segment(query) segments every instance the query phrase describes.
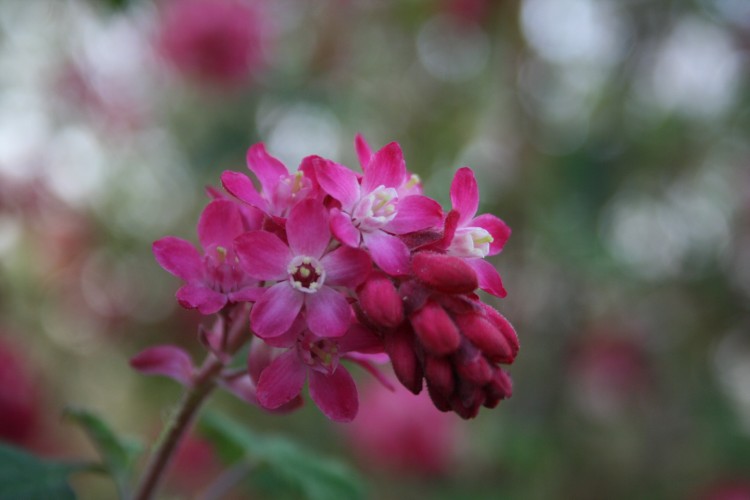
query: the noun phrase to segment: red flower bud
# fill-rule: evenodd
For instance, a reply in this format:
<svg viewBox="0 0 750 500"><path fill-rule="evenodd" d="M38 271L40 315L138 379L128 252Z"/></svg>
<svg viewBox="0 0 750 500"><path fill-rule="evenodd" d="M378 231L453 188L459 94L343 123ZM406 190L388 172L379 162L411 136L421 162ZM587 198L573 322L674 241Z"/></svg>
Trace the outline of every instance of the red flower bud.
<svg viewBox="0 0 750 500"><path fill-rule="evenodd" d="M508 363L512 362L515 354L505 338L499 330L489 321L476 314L469 314L467 315L460 315L455 318L457 323L463 334L493 362Z"/></svg>
<svg viewBox="0 0 750 500"><path fill-rule="evenodd" d="M426 351L436 356L444 356L452 353L458 349L461 339L458 329L449 315L443 308L434 302L428 301L425 306L412 315L410 319L419 339L424 347Z"/></svg>
<svg viewBox="0 0 750 500"><path fill-rule="evenodd" d="M402 300L393 283L385 274L379 273L372 273L368 279L361 287L358 294L360 304L363 310L370 320L379 326L393 328L399 325L403 320L403 305Z"/></svg>
<svg viewBox="0 0 750 500"><path fill-rule="evenodd" d="M440 358L429 356L425 357L425 376L430 393L436 392L443 396L447 400L453 392L455 387L454 375L451 363L445 358Z"/></svg>
<svg viewBox="0 0 750 500"><path fill-rule="evenodd" d="M505 317L496 310L487 304L483 304L483 306L488 318L502 334L506 340L512 351L512 358L515 358L519 350L519 341L515 330Z"/></svg>
<svg viewBox="0 0 750 500"><path fill-rule="evenodd" d="M384 344L385 350L391 360L394 371L400 382L409 390L415 394L420 394L422 387L422 382L423 372L412 344L412 333L402 328L397 330L391 330L385 333L384 338Z"/></svg>
<svg viewBox="0 0 750 500"><path fill-rule="evenodd" d="M478 287L478 281L475 271L461 258L429 252L421 252L414 255L412 262L414 274L418 279L430 287L440 292L456 294L461 293L470 293Z"/></svg>

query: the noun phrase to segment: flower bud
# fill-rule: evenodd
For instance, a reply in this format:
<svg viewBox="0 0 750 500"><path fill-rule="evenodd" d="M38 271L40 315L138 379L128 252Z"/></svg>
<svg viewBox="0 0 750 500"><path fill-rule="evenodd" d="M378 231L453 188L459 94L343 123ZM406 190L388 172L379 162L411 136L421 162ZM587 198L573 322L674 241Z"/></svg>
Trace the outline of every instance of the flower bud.
<svg viewBox="0 0 750 500"><path fill-rule="evenodd" d="M519 343L517 335L513 327L502 314L487 304L483 304L483 306L488 318L502 334L510 347L512 352L512 358L515 358L519 350Z"/></svg>
<svg viewBox="0 0 750 500"><path fill-rule="evenodd" d="M493 362L508 363L512 363L514 356L514 352L501 332L489 321L476 314L469 314L456 316L456 322L464 335L486 356Z"/></svg>
<svg viewBox="0 0 750 500"><path fill-rule="evenodd" d="M428 252L421 252L414 255L412 262L414 274L419 280L437 291L454 294L461 293L470 293L478 287L478 280L475 272L463 259L443 254Z"/></svg>
<svg viewBox="0 0 750 500"><path fill-rule="evenodd" d="M430 393L436 392L440 394L446 401L454 391L455 385L453 370L451 363L445 358L441 358L430 356L425 356L425 376Z"/></svg>
<svg viewBox="0 0 750 500"><path fill-rule="evenodd" d="M411 332L402 328L386 332L384 336L384 344L385 350L391 360L394 371L400 382L409 390L415 394L420 394L422 387L422 382L423 372L413 346Z"/></svg>
<svg viewBox="0 0 750 500"><path fill-rule="evenodd" d="M370 320L379 326L394 328L400 324L403 320L404 313L402 300L393 283L387 276L382 273L372 273L366 282L361 287L358 294L360 304L363 310Z"/></svg>
<svg viewBox="0 0 750 500"><path fill-rule="evenodd" d="M461 339L458 329L449 315L443 308L434 302L428 301L425 306L412 315L410 319L411 323L415 330L419 339L426 351L436 356L445 356L452 353L458 349Z"/></svg>

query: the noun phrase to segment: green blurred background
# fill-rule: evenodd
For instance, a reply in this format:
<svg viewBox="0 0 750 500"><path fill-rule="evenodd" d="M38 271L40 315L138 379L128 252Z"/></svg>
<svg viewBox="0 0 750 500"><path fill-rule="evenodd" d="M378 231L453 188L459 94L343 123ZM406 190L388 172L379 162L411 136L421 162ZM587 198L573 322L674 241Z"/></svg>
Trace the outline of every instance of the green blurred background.
<svg viewBox="0 0 750 500"><path fill-rule="evenodd" d="M439 474L369 466L353 449L341 427L330 423L310 404L294 415L272 416L219 393L209 404L253 428L275 430L319 452L353 463L366 480L371 498L750 498L750 77L750 2L739 0L290 0L256 2L263 37L262 62L249 65L240 77L218 79L182 68L162 48L166 12L181 0L4 0L0 5L0 338L7 360L0 404L24 410L29 427L5 438L46 456L94 456L83 435L58 417L67 403L93 408L123 433L151 440L181 394L172 381L142 377L130 370L127 360L145 346L172 342L201 355L195 332L200 316L175 305L176 280L158 267L151 254L150 242L169 234L195 241L195 221L205 203L204 185L216 185L223 169L243 171L246 147L260 140L291 169L306 155L318 154L355 167L354 134L360 131L376 149L392 140L401 143L409 169L422 176L426 194L448 205L448 188L457 167L473 167L482 193L480 211L498 214L514 231L503 253L493 259L509 293L506 299L485 298L515 324L522 348L513 367L514 396L500 405L433 437L456 449ZM83 476L74 481L81 498L104 498L115 493L105 479ZM273 496L258 480L237 493ZM170 495L192 497L175 485Z"/></svg>

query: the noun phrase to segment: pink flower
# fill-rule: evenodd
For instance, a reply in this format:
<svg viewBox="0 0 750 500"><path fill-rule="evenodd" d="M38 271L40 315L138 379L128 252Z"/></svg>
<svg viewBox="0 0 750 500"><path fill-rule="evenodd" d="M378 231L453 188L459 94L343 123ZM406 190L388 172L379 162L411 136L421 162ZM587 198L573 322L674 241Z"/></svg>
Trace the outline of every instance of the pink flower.
<svg viewBox="0 0 750 500"><path fill-rule="evenodd" d="M248 274L257 279L275 283L264 291L255 304L251 314L251 323L256 333L263 338L276 337L287 331L304 306L308 327L316 334L323 337L332 337L344 335L351 321L352 311L345 295L332 287L337 286L353 289L367 277L372 263L364 250L342 247L327 252L331 239L326 211L322 204L313 199L308 199L292 207L286 223L287 244L274 234L264 231L251 231L237 238L235 246L240 263Z"/></svg>
<svg viewBox="0 0 750 500"><path fill-rule="evenodd" d="M341 203L341 210L333 209L331 213L331 229L336 238L344 244L356 248L361 244L368 249L374 262L389 275L402 275L408 273L410 252L405 243L396 236L439 225L442 219L442 210L438 203L431 199L420 195L403 196L399 193L409 182L402 151L396 142L384 146L367 161L369 148L358 147L361 161L368 163L360 182L357 174L342 165L318 158L314 163L316 177L322 189Z"/></svg>
<svg viewBox="0 0 750 500"><path fill-rule="evenodd" d="M259 194L252 182L246 175L231 171L225 171L221 177L222 184L227 191L240 200L263 211L270 216L285 217L289 211L296 203L316 194L317 186L314 181L315 177L310 164L304 160L298 171L292 173L276 158L268 154L263 143L258 143L249 148L246 157L248 167L259 180L261 187Z"/></svg>
<svg viewBox="0 0 750 500"><path fill-rule="evenodd" d="M511 234L511 230L502 220L491 214L485 214L475 217L479 202L479 193L477 183L473 173L469 167L463 167L456 172L450 190L450 195L453 208L459 215L454 234L446 250L446 254L464 258L477 274L480 289L497 296L502 297L507 295L496 269L483 258L489 255L494 255L500 252Z"/></svg>
<svg viewBox="0 0 750 500"><path fill-rule="evenodd" d="M256 3L233 0L171 0L164 10L158 43L162 55L179 71L202 82L225 87L241 84L260 70L265 64L264 46L268 40L267 23Z"/></svg>
<svg viewBox="0 0 750 500"><path fill-rule="evenodd" d="M254 300L259 294L258 282L243 272L239 265L233 249L233 240L246 230L242 215L238 206L233 202L226 200L214 200L206 206L199 221L197 231L204 253L203 257L191 243L177 237L165 237L153 243L153 250L157 262L167 271L186 282L177 292L177 299L182 306L190 309L195 308L205 315L212 314L220 310L228 303Z"/></svg>
<svg viewBox="0 0 750 500"><path fill-rule="evenodd" d="M415 395L400 387L392 391L376 383L368 383L361 392L361 411L356 419L344 429L350 443L357 455L368 464L397 473L433 476L448 473L458 461L458 446L461 441L462 433L460 422L452 415L441 413L431 404L430 399L425 393Z"/></svg>
<svg viewBox="0 0 750 500"><path fill-rule="evenodd" d="M0 343L0 440L26 446L32 445L40 429L40 410L37 391L33 378L28 369L28 362L15 347L3 339Z"/></svg>
<svg viewBox="0 0 750 500"><path fill-rule="evenodd" d="M275 409L287 404L299 395L306 380L309 379L309 388L312 399L325 415L334 421L349 422L355 417L358 411L358 397L355 383L348 371L339 361L351 351L370 352L383 349L379 338L366 329L354 323L343 336L336 338L321 337L304 328L304 321L298 321L285 335L269 340L274 346L289 348L261 372L257 387L257 398L262 407L269 409Z"/></svg>

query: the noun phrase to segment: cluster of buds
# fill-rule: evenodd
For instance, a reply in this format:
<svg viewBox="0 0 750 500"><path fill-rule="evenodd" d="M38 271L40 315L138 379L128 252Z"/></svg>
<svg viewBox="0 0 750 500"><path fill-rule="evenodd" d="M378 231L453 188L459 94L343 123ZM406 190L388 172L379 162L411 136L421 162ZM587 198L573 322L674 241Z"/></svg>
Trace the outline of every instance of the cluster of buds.
<svg viewBox="0 0 750 500"><path fill-rule="evenodd" d="M382 379L375 365L388 357L400 382L415 395L426 385L435 407L468 418L475 417L481 406L492 408L511 394L511 380L499 365L512 363L519 348L515 331L502 315L477 296L478 289L499 297L506 296L499 274L484 258L500 252L511 230L493 214L476 215L479 202L477 183L470 168L459 168L451 186L452 209L446 213L436 201L423 195L419 178L407 171L401 147L393 142L374 153L360 135L354 142L363 174L317 155L303 159L297 171L291 173L259 143L248 149L247 163L260 188L244 173L227 171L220 177L224 191L209 189L212 200L204 210L197 227L202 252L185 240L168 236L153 244L158 264L185 282L176 295L181 306L220 315L214 328L201 330L201 339L216 357L228 359L252 336L247 370L222 373L223 386L265 409L279 411L299 406L301 389L308 380L311 398L329 418L348 422L357 415L358 401L355 382L340 360L351 360ZM149 349L132 361L143 372L167 375L189 385L195 370L184 352L169 345ZM251 336L240 326L249 317Z"/></svg>

